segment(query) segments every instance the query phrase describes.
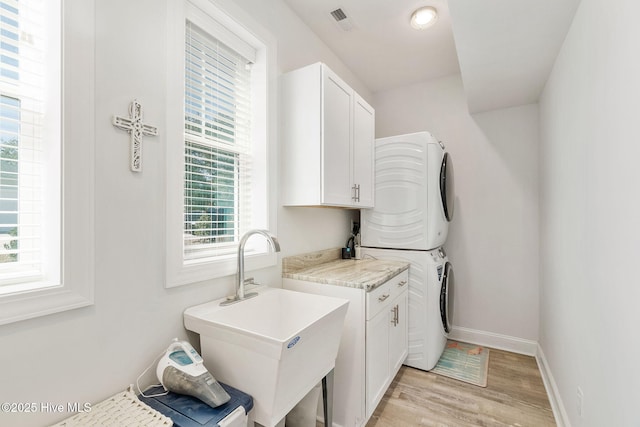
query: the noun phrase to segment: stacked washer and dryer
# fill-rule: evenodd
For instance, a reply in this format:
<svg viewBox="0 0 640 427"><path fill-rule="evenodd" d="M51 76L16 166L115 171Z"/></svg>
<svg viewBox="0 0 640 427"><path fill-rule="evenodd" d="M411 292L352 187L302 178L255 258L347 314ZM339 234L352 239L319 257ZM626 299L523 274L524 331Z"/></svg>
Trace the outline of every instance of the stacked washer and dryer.
<svg viewBox="0 0 640 427"><path fill-rule="evenodd" d="M453 214L453 173L450 155L445 151L445 147L427 131L378 139L375 143L375 208L361 210L361 241L363 254L378 258L402 260L410 263L409 276L409 311L408 315L409 341L409 351L405 365L428 371L435 366L443 352L451 326L452 304L452 268L442 247L447 237L449 225Z"/></svg>

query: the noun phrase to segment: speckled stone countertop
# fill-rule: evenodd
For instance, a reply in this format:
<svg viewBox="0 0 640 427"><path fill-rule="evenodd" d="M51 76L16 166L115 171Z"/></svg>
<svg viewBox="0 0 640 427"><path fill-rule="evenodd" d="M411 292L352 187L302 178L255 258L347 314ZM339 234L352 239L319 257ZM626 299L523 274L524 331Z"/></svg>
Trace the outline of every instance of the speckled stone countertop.
<svg viewBox="0 0 640 427"><path fill-rule="evenodd" d="M327 250L289 257L283 259L283 278L302 280L331 285L351 287L363 289L368 292L374 289L396 275L409 268L409 263L399 261L381 260L366 257L360 260L341 260L341 248Z"/></svg>

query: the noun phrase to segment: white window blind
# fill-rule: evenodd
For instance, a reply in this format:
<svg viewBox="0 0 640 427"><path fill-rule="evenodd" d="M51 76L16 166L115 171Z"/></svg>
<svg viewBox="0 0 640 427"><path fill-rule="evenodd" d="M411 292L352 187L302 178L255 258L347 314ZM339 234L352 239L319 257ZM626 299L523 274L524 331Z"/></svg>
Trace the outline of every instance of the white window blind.
<svg viewBox="0 0 640 427"><path fill-rule="evenodd" d="M44 191L45 167L59 167L45 164L49 150L56 150L59 146L59 135L49 134L45 131L46 113L56 116L60 107L53 102L45 106L46 92L56 94L45 86L50 82L46 77L51 58L47 59L47 37L45 33L48 24L47 20L60 19L59 16L46 16L44 0L0 0L0 232L0 294L12 291L14 284L41 280L44 274L43 253L46 238L43 230L46 212ZM47 229L47 236L53 239L56 234Z"/></svg>
<svg viewBox="0 0 640 427"><path fill-rule="evenodd" d="M240 237L251 223L251 190L252 164L251 141L252 127L251 61L190 21L187 21L185 52L185 123L184 228L184 263L200 262L234 254Z"/></svg>

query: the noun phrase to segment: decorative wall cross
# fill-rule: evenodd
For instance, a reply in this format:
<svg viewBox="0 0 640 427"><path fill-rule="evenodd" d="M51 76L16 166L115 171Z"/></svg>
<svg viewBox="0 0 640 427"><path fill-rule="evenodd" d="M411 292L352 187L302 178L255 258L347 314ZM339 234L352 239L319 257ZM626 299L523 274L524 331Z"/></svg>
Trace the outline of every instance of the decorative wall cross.
<svg viewBox="0 0 640 427"><path fill-rule="evenodd" d="M131 159L130 167L132 172L140 172L142 164L142 136L157 136L157 128L143 123L142 118L142 106L135 98L129 107L129 117L113 116L112 123L115 127L127 131L130 135L130 153Z"/></svg>

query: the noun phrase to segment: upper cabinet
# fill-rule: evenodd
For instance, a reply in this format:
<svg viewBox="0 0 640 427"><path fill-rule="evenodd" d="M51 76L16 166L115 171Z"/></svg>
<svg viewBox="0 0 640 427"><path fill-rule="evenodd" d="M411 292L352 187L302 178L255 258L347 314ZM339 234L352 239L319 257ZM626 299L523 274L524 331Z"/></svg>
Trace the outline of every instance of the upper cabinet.
<svg viewBox="0 0 640 427"><path fill-rule="evenodd" d="M281 83L281 132L282 204L293 206L328 206L362 208L373 208L374 180L374 109L324 64L317 63L282 75Z"/></svg>

